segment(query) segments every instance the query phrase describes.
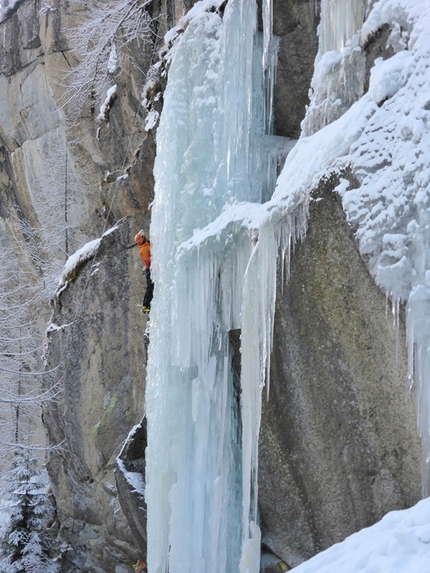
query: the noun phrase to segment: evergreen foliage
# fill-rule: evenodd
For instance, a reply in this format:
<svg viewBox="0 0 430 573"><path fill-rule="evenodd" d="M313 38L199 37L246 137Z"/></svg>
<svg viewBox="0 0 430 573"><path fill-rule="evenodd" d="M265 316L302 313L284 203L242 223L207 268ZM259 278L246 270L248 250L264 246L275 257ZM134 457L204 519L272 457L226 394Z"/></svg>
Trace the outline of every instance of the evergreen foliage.
<svg viewBox="0 0 430 573"><path fill-rule="evenodd" d="M50 558L51 543L46 534L46 523L52 512L52 507L46 489L46 483L43 479L42 471L37 468L37 458L34 454L33 448L24 446L18 446L11 464L10 470L5 477L4 486L3 500L6 505L0 509L7 515L7 520L0 543L0 573L56 573L59 569L59 565Z"/></svg>

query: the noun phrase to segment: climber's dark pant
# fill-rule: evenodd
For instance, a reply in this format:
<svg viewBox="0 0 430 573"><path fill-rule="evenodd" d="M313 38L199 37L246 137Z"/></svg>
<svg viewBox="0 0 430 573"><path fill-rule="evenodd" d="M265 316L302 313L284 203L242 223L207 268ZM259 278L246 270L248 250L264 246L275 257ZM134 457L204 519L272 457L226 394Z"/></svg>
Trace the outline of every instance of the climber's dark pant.
<svg viewBox="0 0 430 573"><path fill-rule="evenodd" d="M151 274L150 270L146 269L144 272L145 274L147 286L146 285L146 290L143 301L143 306L145 306L149 308L153 297L154 284L152 280L151 279Z"/></svg>

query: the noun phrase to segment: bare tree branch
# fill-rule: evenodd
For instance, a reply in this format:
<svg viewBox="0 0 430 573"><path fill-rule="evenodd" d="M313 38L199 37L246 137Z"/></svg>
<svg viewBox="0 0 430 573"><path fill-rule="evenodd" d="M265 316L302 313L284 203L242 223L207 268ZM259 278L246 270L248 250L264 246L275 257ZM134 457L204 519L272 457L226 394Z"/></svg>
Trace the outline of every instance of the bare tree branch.
<svg viewBox="0 0 430 573"><path fill-rule="evenodd" d="M88 6L87 0L77 0L86 6L85 19L76 28L69 30L69 37L74 55L79 62L77 66L69 71L66 77L66 89L64 95L64 104L67 108L68 118L77 119L88 102L93 113L96 106L100 106L106 94L107 89L114 83L114 78L119 74L123 61L130 59L126 49L133 43L141 47L146 43L150 42L152 34L151 25L153 21L147 10L152 0L95 0L94 5Z"/></svg>

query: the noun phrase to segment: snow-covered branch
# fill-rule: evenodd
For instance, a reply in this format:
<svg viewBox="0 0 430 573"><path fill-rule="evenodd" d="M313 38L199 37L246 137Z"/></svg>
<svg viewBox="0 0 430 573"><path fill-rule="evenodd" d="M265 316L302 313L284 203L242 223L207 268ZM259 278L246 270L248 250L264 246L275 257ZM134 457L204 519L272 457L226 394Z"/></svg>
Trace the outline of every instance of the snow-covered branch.
<svg viewBox="0 0 430 573"><path fill-rule="evenodd" d="M69 36L73 52L79 64L67 74L67 85L64 97L65 104L68 109L68 115L73 119L77 118L82 111L86 103L91 101L90 107L92 112L100 106L108 89L113 84L113 79L120 71L122 62L130 57L127 52L129 46L134 42L139 48L145 43L150 41L152 19L147 10L152 0L116 0L109 2L105 0L96 0L93 5L89 6L86 0L77 0L86 6L85 18L77 27L69 31Z"/></svg>

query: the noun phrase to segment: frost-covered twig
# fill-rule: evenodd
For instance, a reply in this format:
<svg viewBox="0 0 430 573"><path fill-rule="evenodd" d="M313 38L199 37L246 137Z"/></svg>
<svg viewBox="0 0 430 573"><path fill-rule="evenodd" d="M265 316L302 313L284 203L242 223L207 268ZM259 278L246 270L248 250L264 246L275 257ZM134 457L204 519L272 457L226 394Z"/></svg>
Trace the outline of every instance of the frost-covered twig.
<svg viewBox="0 0 430 573"><path fill-rule="evenodd" d="M89 6L86 0L78 0L78 3L84 4L86 8L86 16L79 26L69 31L69 37L74 55L80 63L67 74L67 85L64 96L64 101L68 109L69 116L73 119L79 116L87 101L92 99L91 108L93 110L100 105L109 84L120 68L122 59L126 58L126 49L133 41L140 45L150 41L152 17L146 11L152 0L116 0L109 2L105 0L96 0L94 4Z"/></svg>

